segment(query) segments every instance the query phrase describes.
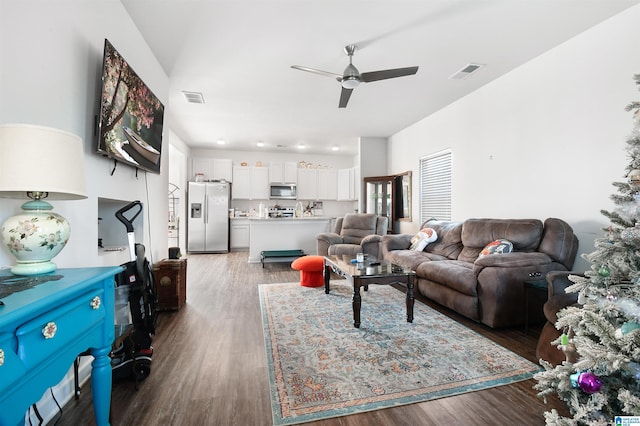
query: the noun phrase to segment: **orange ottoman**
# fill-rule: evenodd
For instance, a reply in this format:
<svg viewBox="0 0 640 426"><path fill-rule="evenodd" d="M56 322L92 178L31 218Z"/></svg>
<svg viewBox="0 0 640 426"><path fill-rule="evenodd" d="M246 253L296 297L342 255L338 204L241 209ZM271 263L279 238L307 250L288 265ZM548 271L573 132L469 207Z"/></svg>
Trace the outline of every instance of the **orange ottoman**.
<svg viewBox="0 0 640 426"><path fill-rule="evenodd" d="M291 267L296 270L300 270L300 285L307 287L317 287L324 286L324 278L323 274L324 264L324 260L323 256L315 256L311 255L300 257L291 263Z"/></svg>

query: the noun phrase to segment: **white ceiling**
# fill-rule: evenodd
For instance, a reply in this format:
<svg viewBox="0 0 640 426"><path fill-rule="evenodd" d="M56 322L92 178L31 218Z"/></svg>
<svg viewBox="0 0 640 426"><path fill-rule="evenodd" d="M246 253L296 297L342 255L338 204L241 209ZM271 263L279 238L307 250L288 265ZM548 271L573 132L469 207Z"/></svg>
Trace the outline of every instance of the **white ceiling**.
<svg viewBox="0 0 640 426"><path fill-rule="evenodd" d="M180 0L121 0L171 81L167 111L174 131L189 146L256 151L256 142L263 141L265 150L296 151L299 144L306 145L305 152L330 154L333 145L340 146L340 153L356 154L358 137L387 137L427 116L585 30L635 4L640 0L370 0L254 0L202 1ZM340 82L327 77L291 69L296 64L340 74L349 62L342 47L354 42L359 48L354 57L354 65L362 72L412 66L420 66L417 75L363 84L354 90L347 108L339 109ZM452 80L448 78L469 63L487 64L465 80ZM202 92L205 105L187 103L181 91ZM225 140L225 146L218 145L217 140Z"/></svg>

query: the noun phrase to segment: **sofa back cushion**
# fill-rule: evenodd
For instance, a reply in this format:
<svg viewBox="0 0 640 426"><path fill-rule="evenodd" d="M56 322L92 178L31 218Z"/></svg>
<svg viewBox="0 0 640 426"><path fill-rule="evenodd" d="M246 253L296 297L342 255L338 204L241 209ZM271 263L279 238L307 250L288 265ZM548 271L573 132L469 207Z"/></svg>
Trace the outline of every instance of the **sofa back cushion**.
<svg viewBox="0 0 640 426"><path fill-rule="evenodd" d="M369 235L376 234L378 216L374 214L346 214L342 221L342 227L340 234L343 238L343 242L347 244L360 244L363 238Z"/></svg>
<svg viewBox="0 0 640 426"><path fill-rule="evenodd" d="M475 262L479 254L487 244L499 239L506 239L512 243L514 251L528 252L535 251L540 243L543 231L543 225L541 221L537 219L468 219L463 223L461 236L463 248L457 259L469 262Z"/></svg>
<svg viewBox="0 0 640 426"><path fill-rule="evenodd" d="M421 228L433 228L436 232L438 236L437 240L427 245L423 251L445 257L449 259L457 259L462 250L462 240L461 236L462 228L462 223L460 222L441 221L435 220L429 220L424 223Z"/></svg>

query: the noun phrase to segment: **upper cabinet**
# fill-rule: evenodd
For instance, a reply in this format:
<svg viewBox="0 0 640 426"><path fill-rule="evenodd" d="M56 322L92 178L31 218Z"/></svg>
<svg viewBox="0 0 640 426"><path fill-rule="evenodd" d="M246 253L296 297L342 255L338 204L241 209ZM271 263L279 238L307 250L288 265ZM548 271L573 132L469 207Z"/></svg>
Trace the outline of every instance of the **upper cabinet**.
<svg viewBox="0 0 640 426"><path fill-rule="evenodd" d="M319 200L337 200L338 192L338 185L337 170L333 169L317 169L317 195Z"/></svg>
<svg viewBox="0 0 640 426"><path fill-rule="evenodd" d="M311 169L301 168L297 170L297 199L302 200L317 200L318 198L317 169Z"/></svg>
<svg viewBox="0 0 640 426"><path fill-rule="evenodd" d="M269 199L268 168L264 167L255 167L237 166L233 168L233 175L232 198L235 199Z"/></svg>
<svg viewBox="0 0 640 426"><path fill-rule="evenodd" d="M357 180L357 174L355 168L350 168L348 169L342 169L338 170L337 181L338 179L338 189L337 198L339 201L358 200L358 192L356 184Z"/></svg>
<svg viewBox="0 0 640 426"><path fill-rule="evenodd" d="M231 159L198 158L194 158L192 161L192 176L196 176L198 174L202 174L205 180L225 180L231 182L233 181L233 164Z"/></svg>
<svg viewBox="0 0 640 426"><path fill-rule="evenodd" d="M306 169L302 168L298 170L298 199L305 200L338 200L338 171L334 169Z"/></svg>
<svg viewBox="0 0 640 426"><path fill-rule="evenodd" d="M297 163L293 162L271 162L269 166L269 183L297 183Z"/></svg>

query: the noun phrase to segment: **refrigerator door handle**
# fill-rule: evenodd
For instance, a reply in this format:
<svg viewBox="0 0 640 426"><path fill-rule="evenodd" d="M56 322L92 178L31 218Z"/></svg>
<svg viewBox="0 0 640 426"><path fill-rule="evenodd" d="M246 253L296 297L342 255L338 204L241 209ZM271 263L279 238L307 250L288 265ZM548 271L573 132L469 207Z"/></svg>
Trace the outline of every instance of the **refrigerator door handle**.
<svg viewBox="0 0 640 426"><path fill-rule="evenodd" d="M204 203L204 223L207 224L208 222L208 213L209 209L208 202L208 194L205 194Z"/></svg>

